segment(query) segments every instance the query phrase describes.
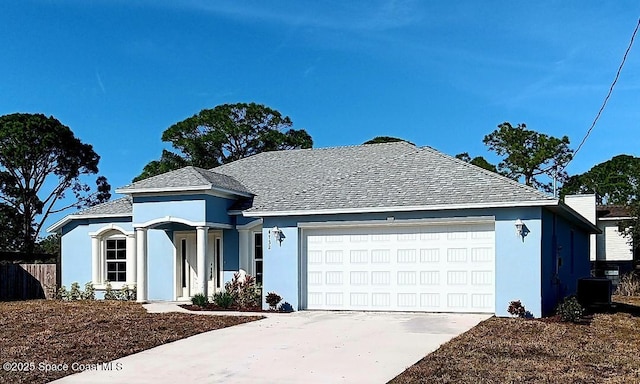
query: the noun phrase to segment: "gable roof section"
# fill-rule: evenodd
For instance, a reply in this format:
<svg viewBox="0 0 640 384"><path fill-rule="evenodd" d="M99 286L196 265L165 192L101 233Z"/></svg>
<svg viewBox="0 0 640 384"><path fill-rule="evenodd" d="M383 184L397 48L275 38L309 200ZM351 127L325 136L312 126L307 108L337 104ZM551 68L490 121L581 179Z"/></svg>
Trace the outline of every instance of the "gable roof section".
<svg viewBox="0 0 640 384"><path fill-rule="evenodd" d="M249 216L290 215L320 213L358 212L510 206L545 205L557 205L557 200L532 188L441 153L429 147L417 147L404 142L343 147L266 152L214 168L215 172L227 175L239 181L255 194L251 207L243 211Z"/></svg>
<svg viewBox="0 0 640 384"><path fill-rule="evenodd" d="M115 190L119 193L129 194L134 193L173 192L213 190L248 197L252 195L247 188L232 177L212 171L192 166L188 166L183 168L141 180Z"/></svg>
<svg viewBox="0 0 640 384"><path fill-rule="evenodd" d="M114 200L110 201L87 208L76 213L79 215L122 215L124 216L132 214L132 201L131 197L127 196Z"/></svg>
<svg viewBox="0 0 640 384"><path fill-rule="evenodd" d="M110 201L87 208L77 212L77 213L65 216L65 217L47 228L47 232L54 233L52 232L57 232L63 228L66 224L73 220L80 219L95 218L118 217L128 217L132 216L132 201L131 197L128 196Z"/></svg>

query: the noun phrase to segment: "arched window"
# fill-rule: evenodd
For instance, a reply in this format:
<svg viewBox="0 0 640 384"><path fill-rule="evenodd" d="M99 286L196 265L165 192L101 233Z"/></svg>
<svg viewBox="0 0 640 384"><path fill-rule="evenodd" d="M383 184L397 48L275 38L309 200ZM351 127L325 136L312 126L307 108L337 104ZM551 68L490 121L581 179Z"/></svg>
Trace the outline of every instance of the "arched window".
<svg viewBox="0 0 640 384"><path fill-rule="evenodd" d="M126 283L130 283L135 282L135 265L133 264L135 256L135 236L133 231L127 231L113 224L109 224L96 232L90 233L92 240L92 281L96 289L103 289L107 281L111 283L113 288L117 289Z"/></svg>

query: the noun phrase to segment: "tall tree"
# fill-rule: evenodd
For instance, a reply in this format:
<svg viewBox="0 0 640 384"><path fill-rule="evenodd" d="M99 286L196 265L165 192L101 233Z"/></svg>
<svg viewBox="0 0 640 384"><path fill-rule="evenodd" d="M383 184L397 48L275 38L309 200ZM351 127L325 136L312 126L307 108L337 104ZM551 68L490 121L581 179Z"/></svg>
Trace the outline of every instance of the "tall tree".
<svg viewBox="0 0 640 384"><path fill-rule="evenodd" d="M12 231L19 233L20 239L16 245L19 249L29 252L33 251L37 237L44 223L50 215L73 207L78 208L105 201L110 198L110 186L105 177L97 177L97 191L91 193L91 187L80 180L83 175L92 175L98 172L99 157L94 151L91 145L82 143L69 128L53 117L47 117L41 114L16 114L0 116L0 200L6 213L3 218L12 222L0 223L0 226L13 225ZM58 204L69 192L74 196L68 204Z"/></svg>
<svg viewBox="0 0 640 384"><path fill-rule="evenodd" d="M311 136L304 130L293 129L291 119L277 111L263 105L253 103L222 104L212 109L204 109L197 114L173 125L163 132L162 141L170 143L179 152L163 151L161 158L146 165L141 174L133 180L136 181L188 165L204 168L211 168L265 151L305 148L310 148L313 144Z"/></svg>
<svg viewBox="0 0 640 384"><path fill-rule="evenodd" d="M455 155L456 158L484 169L488 170L495 173L498 173L496 166L487 161L483 156L477 156L471 159L470 155L466 152L459 154Z"/></svg>
<svg viewBox="0 0 640 384"><path fill-rule="evenodd" d="M498 171L506 176L516 180L524 179L525 184L549 192L553 190L551 181L542 181L541 176L555 177L560 184L569 177L564 170L564 167L572 157L573 152L569 147L569 137L557 138L526 129L526 124L519 124L515 127L505 121L494 131L484 137L483 142L493 151L505 158L498 165Z"/></svg>
<svg viewBox="0 0 640 384"><path fill-rule="evenodd" d="M627 207L631 219L623 220L618 223L618 230L625 236L634 252L634 258L637 262L637 250L640 245L640 157L636 157L622 154L596 165L586 172L578 175L571 176L561 189L561 196L572 194L591 193L595 194L597 203L602 204L622 205Z"/></svg>
<svg viewBox="0 0 640 384"><path fill-rule="evenodd" d="M598 204L607 204L626 205L637 199L640 186L640 158L622 154L614 157L602 163L596 165L586 172L578 175L571 176L563 186L561 190L561 196L572 194L592 193L596 194Z"/></svg>
<svg viewBox="0 0 640 384"><path fill-rule="evenodd" d="M398 142L402 141L410 144L415 145L415 144L407 140L395 137L387 136L376 136L376 137L363 143L364 145L373 144L383 143Z"/></svg>

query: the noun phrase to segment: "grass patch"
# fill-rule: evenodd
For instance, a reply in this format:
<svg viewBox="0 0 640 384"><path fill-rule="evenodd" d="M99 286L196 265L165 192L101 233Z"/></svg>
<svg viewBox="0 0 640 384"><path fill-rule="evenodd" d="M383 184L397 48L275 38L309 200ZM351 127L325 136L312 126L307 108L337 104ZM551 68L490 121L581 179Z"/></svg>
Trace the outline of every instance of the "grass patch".
<svg viewBox="0 0 640 384"><path fill-rule="evenodd" d="M627 313L595 314L589 323L579 324L509 318L490 318L467 332L453 339L409 368L390 382L395 384L404 383L520 383L525 382L548 383L621 383L640 382L640 318Z"/></svg>
<svg viewBox="0 0 640 384"><path fill-rule="evenodd" d="M39 363L50 364L74 363L89 364L100 364L154 347L200 333L260 319L263 317L235 316L208 316L180 313L148 313L139 303L111 301L88 301L66 302L47 300L34 300L18 302L0 302L0 363L12 362L19 363L35 363L36 369L28 372L7 372L0 368L0 383L44 383L77 372L43 372L37 369Z"/></svg>

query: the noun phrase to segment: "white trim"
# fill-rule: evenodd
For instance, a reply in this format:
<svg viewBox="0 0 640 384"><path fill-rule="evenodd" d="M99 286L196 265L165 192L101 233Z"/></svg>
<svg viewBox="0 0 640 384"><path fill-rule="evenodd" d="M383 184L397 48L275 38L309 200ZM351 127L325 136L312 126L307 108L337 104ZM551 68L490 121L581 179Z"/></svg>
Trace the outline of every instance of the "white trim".
<svg viewBox="0 0 640 384"><path fill-rule="evenodd" d="M211 195L217 196L214 192L218 192L227 196L230 195L249 197L254 196L249 193L224 188L216 187L211 184L207 184L209 185L182 187L164 187L142 188L119 188L115 190L116 193L121 194L133 195L134 194L152 194L156 195L159 193L165 195L185 194L196 191L210 192Z"/></svg>
<svg viewBox="0 0 640 384"><path fill-rule="evenodd" d="M233 225L221 223L198 221L193 221L177 217L170 216L166 216L147 221L142 223L132 223L133 227L137 229L140 228L149 228L155 226L159 224L168 223L179 223L187 225L193 227L208 227L212 229L232 229L235 227Z"/></svg>
<svg viewBox="0 0 640 384"><path fill-rule="evenodd" d="M298 228L305 229L326 228L377 227L416 226L442 225L457 224L476 224L491 223L495 222L495 216L479 216L475 217L443 218L418 219L396 220L379 220L357 221L344 221L306 222L298 223Z"/></svg>
<svg viewBox="0 0 640 384"><path fill-rule="evenodd" d="M236 229L241 230L250 230L257 226L259 226L263 224L263 219L261 218L256 220L255 220L243 225L236 225Z"/></svg>
<svg viewBox="0 0 640 384"><path fill-rule="evenodd" d="M46 229L47 232L52 233L56 232L69 222L73 220L90 219L118 218L132 217L134 215L131 213L129 214L89 214L85 215L77 214L68 215L63 218Z"/></svg>
<svg viewBox="0 0 640 384"><path fill-rule="evenodd" d="M597 221L621 221L634 219L631 217L606 217L604 218L597 218Z"/></svg>
<svg viewBox="0 0 640 384"><path fill-rule="evenodd" d="M257 211L243 212L243 216L248 217L264 217L287 216L319 215L361 213L403 212L412 211L458 210L463 209L496 208L525 207L557 206L559 201L556 199L551 200L543 200L516 202L490 203L454 204L427 205L415 206L377 207L351 208L329 209L305 210L273 211Z"/></svg>
<svg viewBox="0 0 640 384"><path fill-rule="evenodd" d="M112 223L105 226L94 232L90 232L88 236L95 237L99 237L103 235L105 233L111 230L115 230L120 232L126 236L130 236L135 235L135 231L129 231L125 230L121 227Z"/></svg>

